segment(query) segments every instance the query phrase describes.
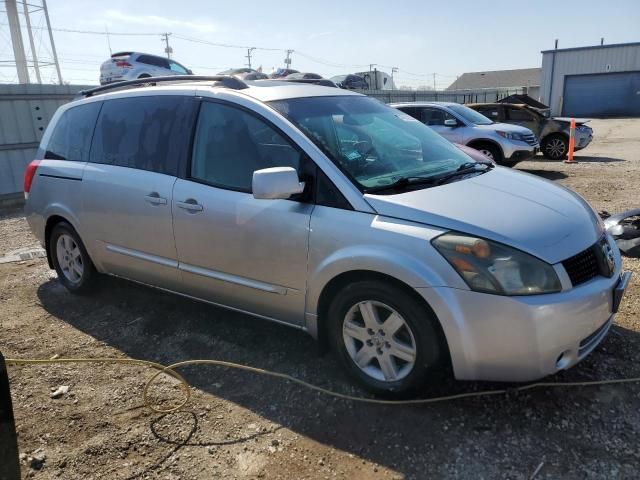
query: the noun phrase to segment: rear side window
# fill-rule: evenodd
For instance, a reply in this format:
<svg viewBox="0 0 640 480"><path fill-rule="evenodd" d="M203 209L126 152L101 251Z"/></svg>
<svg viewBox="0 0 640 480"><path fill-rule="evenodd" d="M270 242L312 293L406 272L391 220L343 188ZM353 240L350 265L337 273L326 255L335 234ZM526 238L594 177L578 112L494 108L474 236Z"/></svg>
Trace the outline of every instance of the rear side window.
<svg viewBox="0 0 640 480"><path fill-rule="evenodd" d="M55 126L46 148L44 159L62 160L83 161L88 161L91 139L94 129L100 108L102 102L95 102L87 104L75 106L65 111L60 118Z"/></svg>
<svg viewBox="0 0 640 480"><path fill-rule="evenodd" d="M506 111L508 111L509 120L516 121L530 121L534 118L530 113L523 109L510 108Z"/></svg>
<svg viewBox="0 0 640 480"><path fill-rule="evenodd" d="M193 119L192 114L193 103L190 98L182 96L145 96L116 99L105 101L97 123L91 149L90 162L133 168L177 176L180 163L185 157L188 148L189 134Z"/></svg>

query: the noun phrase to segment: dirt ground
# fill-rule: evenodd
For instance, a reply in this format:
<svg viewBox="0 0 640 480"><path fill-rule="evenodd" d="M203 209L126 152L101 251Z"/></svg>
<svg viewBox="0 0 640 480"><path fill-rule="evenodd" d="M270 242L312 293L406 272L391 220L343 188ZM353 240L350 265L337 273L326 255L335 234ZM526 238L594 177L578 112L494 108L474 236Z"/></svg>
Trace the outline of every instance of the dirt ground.
<svg viewBox="0 0 640 480"><path fill-rule="evenodd" d="M416 407L364 405L331 398L282 381L215 367L191 367L181 370L192 386L193 399L181 412L161 415L140 407L144 383L153 371L135 366L96 365L12 366L9 370L24 476L43 479L151 478L172 479L246 478L295 479L532 478L636 478L640 477L640 384L567 389L557 388ZM85 298L68 294L41 258L17 263L0 264L0 350L6 357L23 358L78 357L128 357L168 363L197 358L221 359L283 372L339 392L362 395L345 377L332 355L317 357L313 340L304 333L120 280L105 278L98 292ZM520 164L517 168L564 184L585 196L598 210L619 211L640 205L640 120L594 120L595 142L577 156L580 164L570 165L538 159ZM625 259L625 267L636 273L610 335L597 350L578 366L548 379L554 381L589 380L640 376L640 260ZM0 256L35 244L20 210L0 216ZM496 388L493 384L451 381L425 392L427 396ZM60 386L69 386L68 392L55 399L49 394ZM166 384L158 393L167 396L173 388Z"/></svg>

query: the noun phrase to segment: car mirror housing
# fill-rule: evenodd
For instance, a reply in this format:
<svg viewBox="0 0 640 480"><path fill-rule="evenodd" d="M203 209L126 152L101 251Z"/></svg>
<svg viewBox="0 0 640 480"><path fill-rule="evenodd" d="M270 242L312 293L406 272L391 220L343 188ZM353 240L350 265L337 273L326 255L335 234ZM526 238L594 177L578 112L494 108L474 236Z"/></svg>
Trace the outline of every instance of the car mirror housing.
<svg viewBox="0 0 640 480"><path fill-rule="evenodd" d="M447 119L444 121L444 125L448 127L457 127L458 125L458 124L457 120L453 119Z"/></svg>
<svg viewBox="0 0 640 480"><path fill-rule="evenodd" d="M298 175L295 169L291 167L274 167L254 171L252 181L252 190L254 198L259 199L288 199L293 195L302 193L304 189L305 183L299 181Z"/></svg>

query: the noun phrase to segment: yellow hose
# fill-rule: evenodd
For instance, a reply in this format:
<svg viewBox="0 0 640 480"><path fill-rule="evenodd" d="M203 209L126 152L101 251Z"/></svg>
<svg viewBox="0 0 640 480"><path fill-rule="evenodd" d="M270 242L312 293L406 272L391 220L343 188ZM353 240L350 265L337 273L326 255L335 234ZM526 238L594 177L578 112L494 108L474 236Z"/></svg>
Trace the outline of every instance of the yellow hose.
<svg viewBox="0 0 640 480"><path fill-rule="evenodd" d="M115 363L139 365L153 368L158 371L146 382L143 392L144 405L157 413L169 413L177 411L187 404L190 398L190 390L189 385L185 379L174 370L178 368L191 365L210 365L241 370L289 381L315 391L341 399L357 402L386 405L410 405L429 404L466 398L498 395L502 395L513 392L520 392L540 388L565 387L582 387L640 382L640 377L592 381L564 382L538 382L519 386L512 388L498 389L464 393L423 399L392 400L358 397L332 391L304 381L286 374L230 362L218 360L203 359L182 361L166 366L156 362L135 359L115 358L58 358L56 359L6 359L6 365L44 365L74 363ZM149 386L162 374L168 374L179 381L184 391L184 398L177 406L165 409L157 407L150 402L148 396Z"/></svg>

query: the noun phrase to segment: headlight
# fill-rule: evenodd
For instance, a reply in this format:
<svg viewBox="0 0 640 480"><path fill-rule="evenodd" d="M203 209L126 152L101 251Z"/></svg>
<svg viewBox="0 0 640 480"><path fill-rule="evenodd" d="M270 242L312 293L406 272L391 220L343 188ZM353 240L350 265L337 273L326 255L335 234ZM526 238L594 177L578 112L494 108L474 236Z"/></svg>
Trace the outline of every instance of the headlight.
<svg viewBox="0 0 640 480"><path fill-rule="evenodd" d="M459 233L452 232L440 236L432 240L432 244L447 260L461 276L471 289L475 291L504 295L530 295L559 292L562 287L555 271L552 266L537 258L516 249L488 240Z"/></svg>
<svg viewBox="0 0 640 480"><path fill-rule="evenodd" d="M525 141L522 135L518 133L513 132L497 131L496 132L497 134L505 138L510 140Z"/></svg>

